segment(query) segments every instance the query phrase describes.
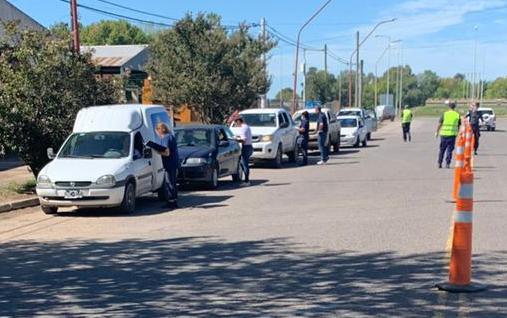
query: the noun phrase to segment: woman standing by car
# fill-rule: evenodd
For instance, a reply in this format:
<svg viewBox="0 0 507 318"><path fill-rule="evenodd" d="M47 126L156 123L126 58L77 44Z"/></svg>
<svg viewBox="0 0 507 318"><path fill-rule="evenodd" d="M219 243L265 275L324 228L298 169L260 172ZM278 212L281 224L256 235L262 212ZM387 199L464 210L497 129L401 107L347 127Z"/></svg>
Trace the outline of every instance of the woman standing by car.
<svg viewBox="0 0 507 318"><path fill-rule="evenodd" d="M165 186L167 190L166 194L167 200L167 208L174 209L178 208L177 199L177 181L178 159L178 155L177 144L174 136L169 129L164 123L160 122L156 126L156 132L161 141L162 146L166 147L166 149L160 153L165 171Z"/></svg>
<svg viewBox="0 0 507 318"><path fill-rule="evenodd" d="M252 141L252 135L250 127L244 122L243 118L239 117L235 119L235 125L240 128L239 135L235 137L237 141L242 144L241 155L241 165L244 172L245 178L245 182L241 185L246 186L250 186L249 171L249 159L253 152Z"/></svg>

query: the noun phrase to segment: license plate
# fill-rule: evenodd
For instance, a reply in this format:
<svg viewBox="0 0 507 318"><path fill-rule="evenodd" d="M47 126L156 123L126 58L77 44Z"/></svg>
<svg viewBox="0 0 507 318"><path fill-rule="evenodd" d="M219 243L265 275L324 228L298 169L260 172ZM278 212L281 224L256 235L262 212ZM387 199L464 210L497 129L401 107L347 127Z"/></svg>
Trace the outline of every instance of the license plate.
<svg viewBox="0 0 507 318"><path fill-rule="evenodd" d="M64 196L65 199L78 199L83 197L81 190L75 189L71 189L73 190L66 190Z"/></svg>

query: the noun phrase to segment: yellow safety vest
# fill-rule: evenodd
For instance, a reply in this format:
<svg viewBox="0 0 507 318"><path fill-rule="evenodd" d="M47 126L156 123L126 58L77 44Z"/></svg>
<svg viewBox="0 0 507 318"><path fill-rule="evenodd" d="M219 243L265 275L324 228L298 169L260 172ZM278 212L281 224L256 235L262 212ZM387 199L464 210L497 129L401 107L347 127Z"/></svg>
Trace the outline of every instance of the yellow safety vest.
<svg viewBox="0 0 507 318"><path fill-rule="evenodd" d="M440 136L446 137L457 136L459 127L460 116L459 113L453 110L449 110L449 111L444 112L442 125L440 131Z"/></svg>
<svg viewBox="0 0 507 318"><path fill-rule="evenodd" d="M402 113L402 123L410 123L412 119L412 112L408 109L404 109Z"/></svg>

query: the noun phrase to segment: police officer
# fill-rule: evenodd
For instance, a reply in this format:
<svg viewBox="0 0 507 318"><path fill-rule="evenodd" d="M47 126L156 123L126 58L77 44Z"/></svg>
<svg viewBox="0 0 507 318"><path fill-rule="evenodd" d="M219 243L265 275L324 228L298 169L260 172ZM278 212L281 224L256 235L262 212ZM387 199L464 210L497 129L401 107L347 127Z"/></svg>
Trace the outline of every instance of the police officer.
<svg viewBox="0 0 507 318"><path fill-rule="evenodd" d="M407 142L411 142L411 136L410 127L413 116L412 112L408 107L408 105L405 105L401 115L401 121L403 136L404 141Z"/></svg>
<svg viewBox="0 0 507 318"><path fill-rule="evenodd" d="M316 106L315 111L317 115L317 124L318 140L318 144L320 152L321 160L316 164L322 165L327 162L329 158L328 153L328 149L326 145L327 140L328 136L328 121L326 116L321 110L321 106Z"/></svg>
<svg viewBox="0 0 507 318"><path fill-rule="evenodd" d="M160 153L165 171L165 183L167 203L166 207L173 209L178 208L177 200L178 196L177 189L177 172L179 163L178 158L178 152L176 140L174 136L169 129L164 123L160 122L156 124L156 132L161 141L160 144L166 147L166 150Z"/></svg>
<svg viewBox="0 0 507 318"><path fill-rule="evenodd" d="M465 116L469 119L470 123L474 136L474 154L477 155L477 151L479 146L480 131L480 127L479 122L483 120L479 112L478 111L479 104L477 101L476 103L471 105L468 114Z"/></svg>
<svg viewBox="0 0 507 318"><path fill-rule="evenodd" d="M456 104L452 102L446 101L446 105L447 103L449 108L446 112L444 112L439 121L439 124L435 135L437 138L440 134L440 147L438 159L438 168L442 168L442 164L444 157L445 153L447 153L446 158L446 168L450 168L452 157L452 153L454 149L455 145L456 136L458 135L459 127L461 123L461 119L459 113L455 111Z"/></svg>
<svg viewBox="0 0 507 318"><path fill-rule="evenodd" d="M309 114L306 110L301 114L300 125L297 129L299 133L301 140L301 147L303 154L303 160L302 165L307 165L308 163L308 153L309 131Z"/></svg>

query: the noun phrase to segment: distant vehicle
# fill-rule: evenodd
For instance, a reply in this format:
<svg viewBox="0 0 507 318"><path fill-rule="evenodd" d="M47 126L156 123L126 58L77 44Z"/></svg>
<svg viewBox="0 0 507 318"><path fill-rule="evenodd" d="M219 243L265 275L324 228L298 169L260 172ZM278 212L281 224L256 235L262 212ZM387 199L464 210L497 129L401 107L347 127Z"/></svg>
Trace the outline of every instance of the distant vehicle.
<svg viewBox="0 0 507 318"><path fill-rule="evenodd" d="M337 116L359 116L363 121L365 125L367 133L367 140L370 140L373 130L373 119L371 116L367 115L366 110L362 108L343 108L338 112Z"/></svg>
<svg viewBox="0 0 507 318"><path fill-rule="evenodd" d="M388 105L380 105L375 107L375 111L378 119L381 121L389 119L389 120L394 121L396 115L395 114L395 110L394 106Z"/></svg>
<svg viewBox="0 0 507 318"><path fill-rule="evenodd" d="M363 147L367 147L367 131L363 120L360 116L348 115L346 116L338 116L337 119L341 125L341 144L344 146L349 146L358 147L361 143Z"/></svg>
<svg viewBox="0 0 507 318"><path fill-rule="evenodd" d="M36 189L43 212L47 214L56 214L59 207L75 206L80 207L119 207L125 213L134 213L136 197L153 192L158 192L160 198L164 200L164 171L161 158L159 154L144 146L147 141L160 142L155 132L155 126L161 122L172 128L172 123L164 106L131 104L129 105L114 105L87 107L80 110L75 121L72 134L68 137L56 155L52 148L48 148L48 157L53 160L46 165L38 175Z"/></svg>
<svg viewBox="0 0 507 318"><path fill-rule="evenodd" d="M181 184L190 183L205 183L211 189L216 189L218 186L218 180L223 177L232 176L233 181L237 182L241 181L242 175L242 170L240 164L240 155L241 153L239 144L233 139L233 135L229 128L223 125L190 125L188 126L179 126L174 130L178 148L180 167L178 174L178 180Z"/></svg>
<svg viewBox="0 0 507 318"><path fill-rule="evenodd" d="M340 124L332 113L330 109L326 108L321 108L322 111L328 120L329 125L327 142L326 146L330 149L332 145L334 153L339 153L340 143ZM318 134L316 129L317 115L314 109L304 109L296 112L292 117L298 126L300 123L301 114L306 110L309 114L310 125L309 136L309 149L312 150L318 149Z"/></svg>
<svg viewBox="0 0 507 318"><path fill-rule="evenodd" d="M290 162L295 162L297 149L296 139L298 135L295 125L287 110L281 109L250 109L242 111L239 114L250 127L252 132L253 152L251 160L269 160L277 168L281 168L283 163L283 154L287 154ZM238 135L238 128L234 127L234 122L230 127L234 134Z"/></svg>
<svg viewBox="0 0 507 318"><path fill-rule="evenodd" d="M478 110L479 114L483 120L479 122L481 128L487 129L489 131L495 131L496 129L496 116L493 109L491 108L480 107Z"/></svg>
<svg viewBox="0 0 507 318"><path fill-rule="evenodd" d="M379 120L378 119L375 111L370 109L369 108L366 112L367 116L369 116L372 120L372 131L375 132L376 132L378 128L378 124Z"/></svg>

